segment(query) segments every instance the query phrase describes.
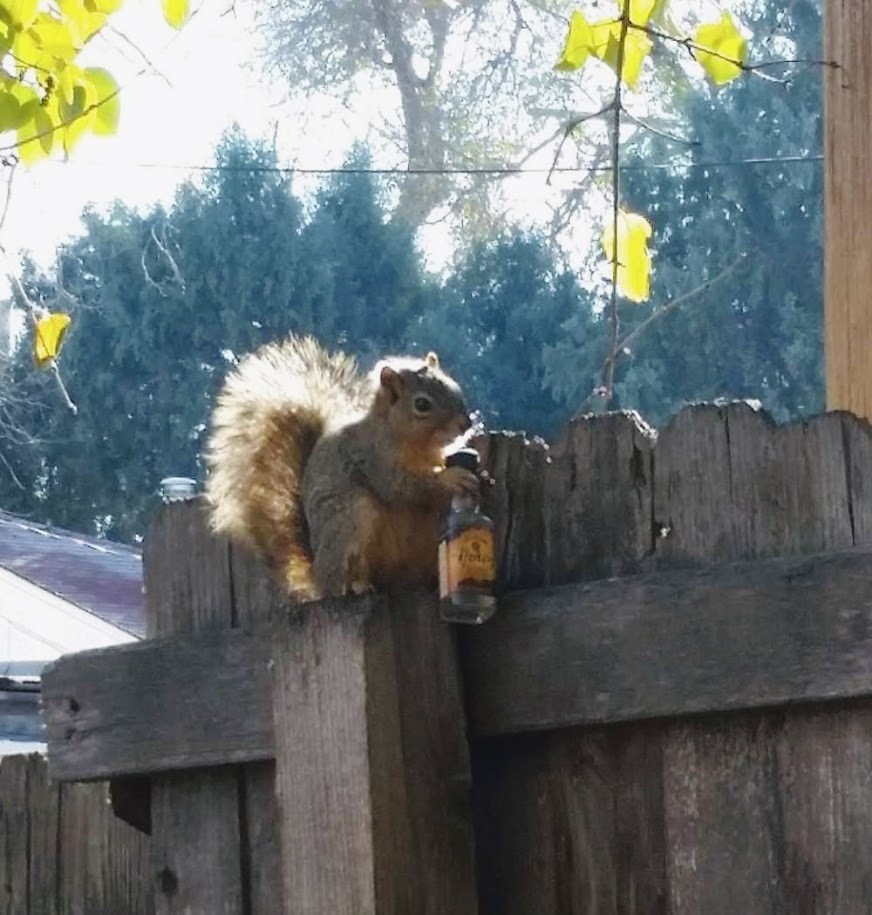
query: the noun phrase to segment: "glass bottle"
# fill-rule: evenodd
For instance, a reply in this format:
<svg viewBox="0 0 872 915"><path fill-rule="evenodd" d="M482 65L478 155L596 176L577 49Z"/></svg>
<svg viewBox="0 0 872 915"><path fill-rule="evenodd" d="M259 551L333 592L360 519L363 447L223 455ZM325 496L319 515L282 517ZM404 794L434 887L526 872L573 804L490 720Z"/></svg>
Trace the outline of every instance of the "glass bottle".
<svg viewBox="0 0 872 915"><path fill-rule="evenodd" d="M441 618L450 622L477 624L483 623L492 616L496 608L496 599L493 593L495 573L493 521L480 512L477 495L454 495L439 547L440 611ZM458 449L446 457L446 467L460 466L476 474L479 468L479 455L473 448Z"/></svg>

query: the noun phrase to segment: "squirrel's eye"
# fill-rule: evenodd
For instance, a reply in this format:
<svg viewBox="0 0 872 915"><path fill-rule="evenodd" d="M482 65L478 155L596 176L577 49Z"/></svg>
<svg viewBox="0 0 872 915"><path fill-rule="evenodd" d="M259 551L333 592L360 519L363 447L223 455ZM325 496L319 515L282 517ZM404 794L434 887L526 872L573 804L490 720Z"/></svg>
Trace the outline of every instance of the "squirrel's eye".
<svg viewBox="0 0 872 915"><path fill-rule="evenodd" d="M420 395L415 397L413 404L414 409L417 414L427 414L432 408L432 402L429 397Z"/></svg>

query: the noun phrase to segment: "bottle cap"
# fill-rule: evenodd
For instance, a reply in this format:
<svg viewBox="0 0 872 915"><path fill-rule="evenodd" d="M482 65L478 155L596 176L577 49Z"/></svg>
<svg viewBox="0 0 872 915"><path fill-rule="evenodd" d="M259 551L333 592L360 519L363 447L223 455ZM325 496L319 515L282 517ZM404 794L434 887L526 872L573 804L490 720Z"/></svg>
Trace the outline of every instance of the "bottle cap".
<svg viewBox="0 0 872 915"><path fill-rule="evenodd" d="M480 460L478 452L474 449L470 448L463 448L455 451L447 455L445 459L446 467L453 467L457 466L462 467L474 473L478 472Z"/></svg>

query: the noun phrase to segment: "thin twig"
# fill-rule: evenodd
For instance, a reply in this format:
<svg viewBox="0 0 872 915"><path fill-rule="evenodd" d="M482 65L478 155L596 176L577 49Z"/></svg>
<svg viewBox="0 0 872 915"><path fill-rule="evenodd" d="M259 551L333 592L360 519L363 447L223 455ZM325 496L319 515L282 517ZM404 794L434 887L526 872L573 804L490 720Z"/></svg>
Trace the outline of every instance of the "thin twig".
<svg viewBox="0 0 872 915"><path fill-rule="evenodd" d="M620 23L621 23L616 64L616 85L614 98L612 103L614 116L612 142L613 251L612 262L612 281L609 308L609 319L611 326L611 344L610 355L603 368L602 386L604 390L603 397L603 409L607 408L613 395L614 368L620 331L617 284L619 264L618 250L619 246L618 229L619 217L620 175L620 130L622 107L622 77L627 33L630 24L629 11L630 0L623 0Z"/></svg>
<svg viewBox="0 0 872 915"><path fill-rule="evenodd" d="M630 344L640 336L651 324L667 315L693 298L702 294L728 276L748 256L743 252L737 259L723 270L696 287L678 296L656 309L643 321L629 332L620 340L614 353L609 359L613 366ZM606 398L612 396L603 386L597 385L580 404L576 413L576 418L582 416L587 406L595 400Z"/></svg>
<svg viewBox="0 0 872 915"><path fill-rule="evenodd" d="M101 31L100 35L104 30L120 39L139 55L141 59L152 72L166 83L169 88L174 88L170 79L161 71L138 45L123 32L110 24L106 24Z"/></svg>
<svg viewBox="0 0 872 915"><path fill-rule="evenodd" d="M701 145L699 140L692 139L671 134L659 128L657 128L640 118L627 112L625 108L623 114L630 121L646 131L675 143L692 147Z"/></svg>
<svg viewBox="0 0 872 915"><path fill-rule="evenodd" d="M738 258L716 275L708 279L696 287L672 299L653 311L648 317L630 331L620 340L618 348L618 355L626 349L649 325L665 316L696 296L700 295L725 278L731 273L743 262L747 255L744 251Z"/></svg>
<svg viewBox="0 0 872 915"><path fill-rule="evenodd" d="M566 142L572 132L585 122L602 116L616 109L614 108L620 105L620 97L619 92L613 100L597 111L583 114L572 118L567 124L564 130L563 135L555 152L554 158L546 179L546 185L550 185L553 174L557 168L559 157Z"/></svg>
<svg viewBox="0 0 872 915"><path fill-rule="evenodd" d="M2 213L0 213L0 237L2 237L2 232L6 222L10 207L11 200L12 186L17 164L17 160L9 165L9 175L6 184L6 194L3 206ZM0 242L0 251L6 252Z"/></svg>
<svg viewBox="0 0 872 915"><path fill-rule="evenodd" d="M4 455L2 451L0 451L0 462L2 462L14 483L20 490L25 491L26 487L22 483L16 474L12 466Z"/></svg>
<svg viewBox="0 0 872 915"><path fill-rule="evenodd" d="M741 71L753 74L759 78L783 85L789 85L789 80L777 78L761 72L764 67L773 66L781 61L767 61L760 64L747 64L740 60L697 43L689 36L679 37L659 30L647 25L643 26L630 22L631 27L656 38L683 46L694 60L698 60L697 53L703 53L736 66ZM826 65L833 66L831 62Z"/></svg>

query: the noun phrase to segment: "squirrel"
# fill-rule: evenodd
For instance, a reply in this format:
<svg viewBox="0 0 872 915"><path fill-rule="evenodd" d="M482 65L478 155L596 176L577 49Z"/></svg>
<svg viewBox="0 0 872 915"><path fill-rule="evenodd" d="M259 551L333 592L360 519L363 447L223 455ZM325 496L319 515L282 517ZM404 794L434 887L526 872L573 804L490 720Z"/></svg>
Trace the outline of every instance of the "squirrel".
<svg viewBox="0 0 872 915"><path fill-rule="evenodd" d="M355 360L342 352L328 353L314 338L293 336L246 355L226 378L212 414L212 429L205 456L209 472L205 489L212 529L259 552L288 595L300 602L400 586L425 587L435 576L441 522L454 494L478 492L479 480L467 469L443 466L444 448L470 429L471 422L460 386L441 369L435 352L423 358L392 357L381 360L369 376L362 374Z"/></svg>

